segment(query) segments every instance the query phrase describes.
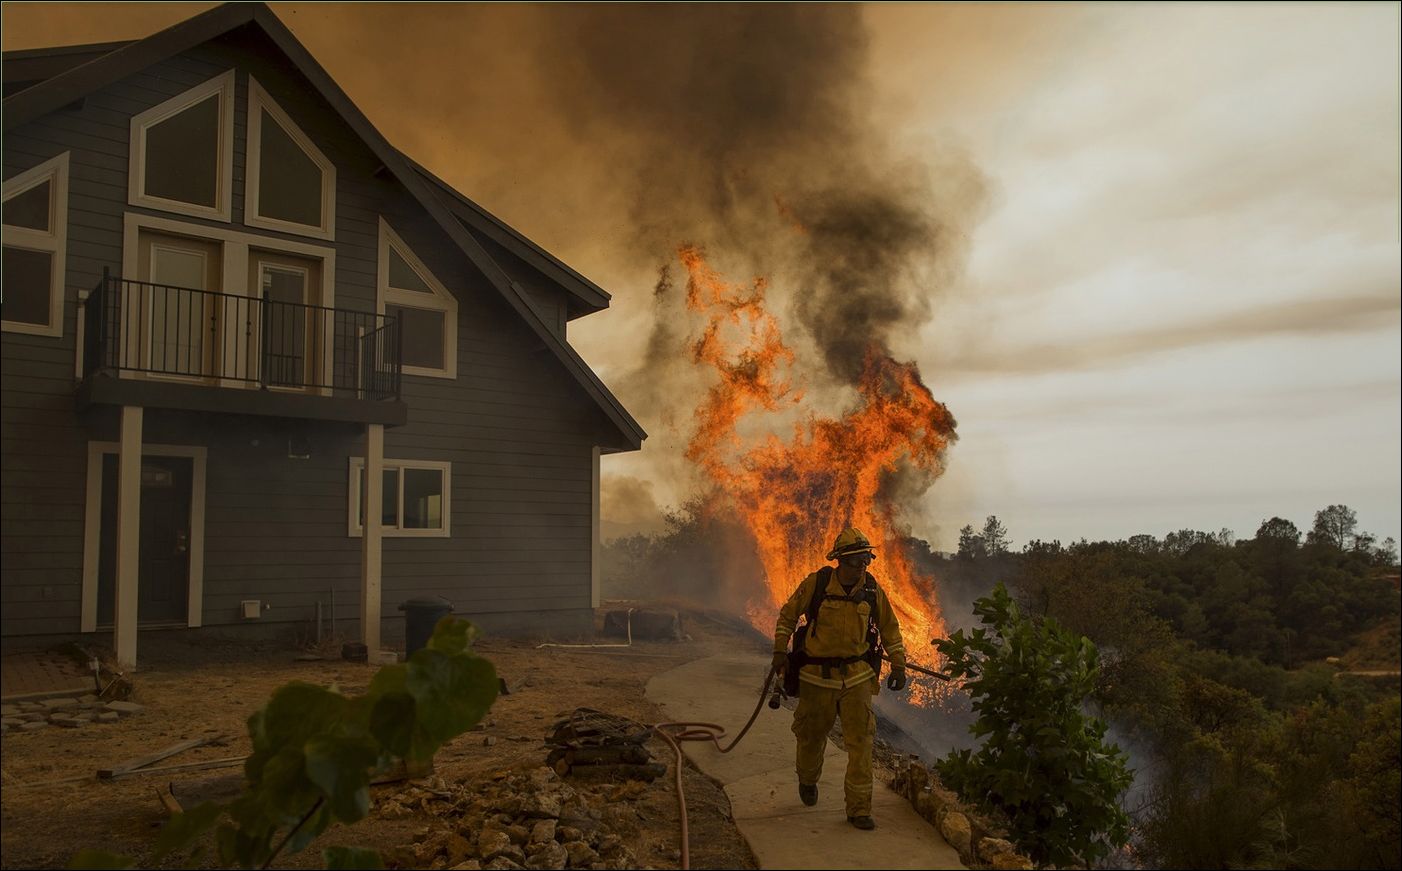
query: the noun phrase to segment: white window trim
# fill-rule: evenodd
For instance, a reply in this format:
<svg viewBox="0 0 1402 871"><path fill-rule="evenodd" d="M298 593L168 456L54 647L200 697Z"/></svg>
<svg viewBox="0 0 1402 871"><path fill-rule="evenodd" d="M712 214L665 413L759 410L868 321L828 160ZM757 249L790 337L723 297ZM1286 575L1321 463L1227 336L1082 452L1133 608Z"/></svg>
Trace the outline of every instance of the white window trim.
<svg viewBox="0 0 1402 871"><path fill-rule="evenodd" d="M401 523L403 511L403 470L435 470L441 472L443 497L441 529L408 529L399 527L381 526L382 537L450 538L451 528L451 462L418 460L393 459L386 457L383 461L383 468L401 470L398 476L399 490L396 498ZM364 458L353 456L349 458L348 515L348 537L357 538L363 536L363 529L360 519L360 482L365 463Z"/></svg>
<svg viewBox="0 0 1402 871"><path fill-rule="evenodd" d="M329 308L335 308L335 248L241 232L220 227L214 227L126 211L124 219L123 258L121 275L124 280L140 281L140 263L139 240L141 229L184 236L222 244L222 272L219 292L235 295L246 295L250 293L248 266L250 248L321 260L321 300L316 304ZM334 350L328 345L323 351L323 371L330 371ZM230 380L222 385L255 389L259 385ZM134 377L137 373L123 372L121 377Z"/></svg>
<svg viewBox="0 0 1402 871"><path fill-rule="evenodd" d="M250 74L248 93L247 156L244 223L249 226L308 236L334 242L336 206L336 167ZM265 109L289 136L322 171L322 189L321 193L322 223L319 227L262 216L259 212L259 185L261 169L261 135L262 113Z"/></svg>
<svg viewBox="0 0 1402 871"><path fill-rule="evenodd" d="M165 456L188 457L193 459L191 493L187 615L186 626L194 628L202 626L207 448L203 446L145 444L141 446L142 456ZM82 585L80 612L80 631L86 633L97 631L101 516L102 455L119 453L119 445L115 442L89 441L88 445Z"/></svg>
<svg viewBox="0 0 1402 871"><path fill-rule="evenodd" d="M50 220L48 232L7 225L3 226L3 246L52 254L50 293L49 323L44 325L21 322L3 321L0 326L3 331L51 337L62 337L64 331L63 312L66 290L65 278L66 264L69 152L65 152L5 181L0 199L6 201L50 180Z"/></svg>
<svg viewBox="0 0 1402 871"><path fill-rule="evenodd" d="M455 379L457 366L457 298L441 283L381 216L379 223L377 302L377 314L384 315L387 304L444 313L444 367L440 369L403 365L402 372L408 375ZM392 247L432 290L432 294L390 288L389 283L389 252Z"/></svg>
<svg viewBox="0 0 1402 871"><path fill-rule="evenodd" d="M130 125L129 204L175 213L230 222L232 206L234 129L235 72L232 69L133 117ZM220 102L219 166L215 204L213 208L147 195L145 189L146 129L213 95L218 94Z"/></svg>

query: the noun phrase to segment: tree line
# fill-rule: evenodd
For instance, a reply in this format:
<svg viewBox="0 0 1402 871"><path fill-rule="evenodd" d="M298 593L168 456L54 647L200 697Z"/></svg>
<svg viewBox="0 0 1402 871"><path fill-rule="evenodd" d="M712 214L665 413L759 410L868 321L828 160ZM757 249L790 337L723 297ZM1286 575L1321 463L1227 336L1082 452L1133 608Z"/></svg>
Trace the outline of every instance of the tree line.
<svg viewBox="0 0 1402 871"><path fill-rule="evenodd" d="M1264 520L1251 539L1239 540L1229 532L1176 531L1161 538L1141 534L1121 541L1030 542L1016 553L1008 547L1008 530L992 516L979 532L966 525L953 556L935 555L924 541L910 540L910 553L937 581L946 615L957 622L959 606L1006 581L1025 613L1046 617L1094 641L1102 656L1093 705L1137 746L1147 748L1143 800L1132 811L1134 855L1149 867L1397 868L1399 864L1399 698L1397 676L1361 677L1344 674L1329 659L1345 653L1360 637L1387 629L1395 639L1399 614L1396 543L1358 531L1355 512L1340 504L1320 509L1308 534L1278 516ZM1390 668L1397 669L1394 642Z"/></svg>

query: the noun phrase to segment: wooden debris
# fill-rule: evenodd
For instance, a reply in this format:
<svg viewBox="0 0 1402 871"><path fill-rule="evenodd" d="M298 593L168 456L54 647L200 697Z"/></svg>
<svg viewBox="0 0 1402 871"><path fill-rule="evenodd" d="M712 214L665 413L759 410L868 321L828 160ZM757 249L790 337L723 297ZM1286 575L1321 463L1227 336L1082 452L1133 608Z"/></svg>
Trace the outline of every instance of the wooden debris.
<svg viewBox="0 0 1402 871"><path fill-rule="evenodd" d="M159 773L179 771L192 771L224 767L228 767L242 763L247 760L248 756L244 755L223 758L201 762L197 762L150 768L141 768L115 772L109 779L117 779Z"/></svg>
<svg viewBox="0 0 1402 871"><path fill-rule="evenodd" d="M97 774L98 779L111 779L121 774L130 772L136 769L143 768L187 750L213 743L217 743L223 740L223 735L189 740L172 745L158 752L108 768L98 769Z"/></svg>
<svg viewBox="0 0 1402 871"><path fill-rule="evenodd" d="M167 784L166 786L157 788L156 792L159 800L168 813L172 816L183 813L183 809L180 803L173 794L172 788L173 784Z"/></svg>

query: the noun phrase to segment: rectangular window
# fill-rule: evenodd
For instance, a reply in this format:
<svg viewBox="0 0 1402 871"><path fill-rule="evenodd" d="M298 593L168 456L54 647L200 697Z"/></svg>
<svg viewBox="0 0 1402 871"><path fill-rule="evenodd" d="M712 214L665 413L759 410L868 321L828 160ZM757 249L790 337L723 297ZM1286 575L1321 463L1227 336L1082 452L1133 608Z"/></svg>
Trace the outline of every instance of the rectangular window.
<svg viewBox="0 0 1402 871"><path fill-rule="evenodd" d="M39 326L48 326L50 317L50 297L52 281L52 253L40 251L32 251L5 245L3 249L3 317L6 322Z"/></svg>
<svg viewBox="0 0 1402 871"><path fill-rule="evenodd" d="M451 486L451 463L446 462L385 459L383 467L381 510L382 535L390 537L448 537L450 533L449 509ZM348 508L350 537L358 537L363 534L364 502L364 459L353 456L350 461L350 479Z"/></svg>

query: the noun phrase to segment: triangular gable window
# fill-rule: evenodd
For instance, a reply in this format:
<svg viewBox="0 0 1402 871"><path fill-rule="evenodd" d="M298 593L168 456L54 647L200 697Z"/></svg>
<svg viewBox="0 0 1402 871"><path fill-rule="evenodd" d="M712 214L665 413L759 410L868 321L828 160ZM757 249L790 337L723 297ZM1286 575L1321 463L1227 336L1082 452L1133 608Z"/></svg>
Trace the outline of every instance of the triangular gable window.
<svg viewBox="0 0 1402 871"><path fill-rule="evenodd" d="M403 372L410 375L453 378L456 374L457 301L395 231L382 218L379 223L379 261L378 306L380 313L392 316L398 321L401 331Z"/></svg>
<svg viewBox="0 0 1402 871"><path fill-rule="evenodd" d="M249 144L245 224L333 241L335 213L335 167L291 118L251 76L249 82Z"/></svg>
<svg viewBox="0 0 1402 871"><path fill-rule="evenodd" d="M202 217L230 220L232 174L234 74L231 70L137 115L131 121L129 200L131 204Z"/></svg>

